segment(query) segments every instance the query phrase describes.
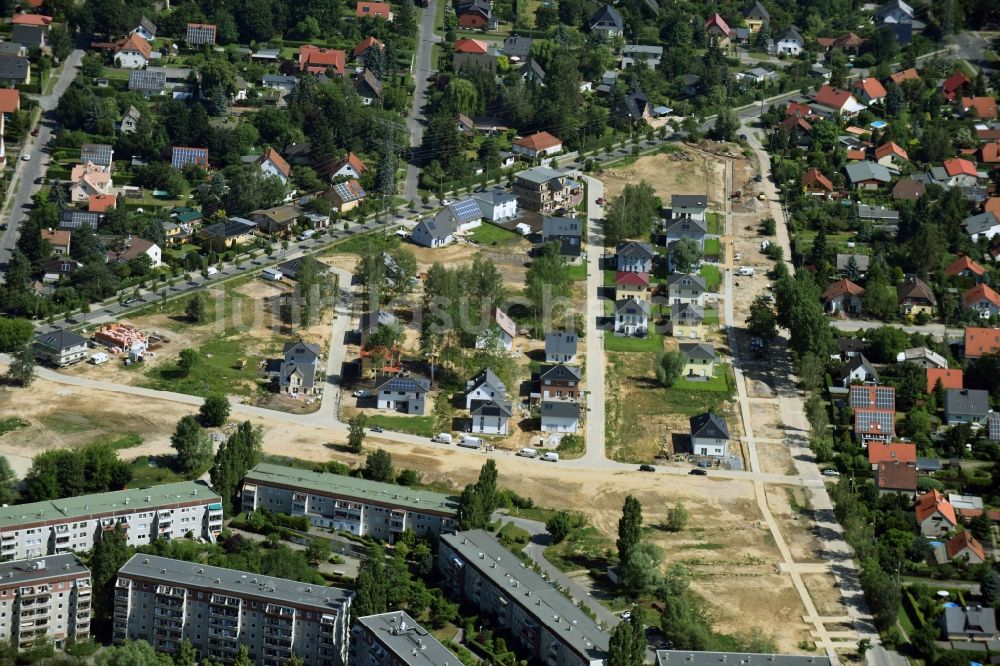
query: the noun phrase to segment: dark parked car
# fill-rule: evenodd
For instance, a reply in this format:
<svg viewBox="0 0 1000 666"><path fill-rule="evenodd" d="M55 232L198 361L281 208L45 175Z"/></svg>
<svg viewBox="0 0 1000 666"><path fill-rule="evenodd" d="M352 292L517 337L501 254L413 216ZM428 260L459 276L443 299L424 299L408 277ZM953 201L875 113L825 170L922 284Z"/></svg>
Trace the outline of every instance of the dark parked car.
<svg viewBox="0 0 1000 666"><path fill-rule="evenodd" d="M643 464L639 466L639 471L648 472L654 472L656 471L654 466L647 464Z"/></svg>
<svg viewBox="0 0 1000 666"><path fill-rule="evenodd" d="M374 426L370 428L370 432L377 433L383 433L384 429L382 427L378 426Z"/></svg>
<svg viewBox="0 0 1000 666"><path fill-rule="evenodd" d="M707 475L707 471L703 469L699 468L696 468L689 471L689 475L696 475L703 476Z"/></svg>

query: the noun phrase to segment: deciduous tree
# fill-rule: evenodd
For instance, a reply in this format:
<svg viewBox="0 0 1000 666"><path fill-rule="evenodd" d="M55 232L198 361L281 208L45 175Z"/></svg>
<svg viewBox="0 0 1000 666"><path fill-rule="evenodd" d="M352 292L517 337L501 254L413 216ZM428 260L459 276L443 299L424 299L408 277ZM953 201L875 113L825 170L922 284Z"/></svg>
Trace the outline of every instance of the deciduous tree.
<svg viewBox="0 0 1000 666"><path fill-rule="evenodd" d="M360 454L363 450L363 444L366 432L367 418L365 414L359 413L348 421L349 428L348 437L348 447L353 453Z"/></svg>
<svg viewBox="0 0 1000 666"><path fill-rule="evenodd" d="M618 524L618 538L616 542L619 562L624 564L631 552L640 541L643 518L641 505L635 497L628 495L625 499L623 507L623 514Z"/></svg>
<svg viewBox="0 0 1000 666"><path fill-rule="evenodd" d="M227 422L230 412L230 404L225 395L219 394L212 394L206 397L199 410L199 419L204 427L221 427Z"/></svg>
<svg viewBox="0 0 1000 666"><path fill-rule="evenodd" d="M205 470L212 461L212 442L194 415L186 415L180 419L171 438L171 445L177 452L177 466L185 475L192 475L199 474Z"/></svg>

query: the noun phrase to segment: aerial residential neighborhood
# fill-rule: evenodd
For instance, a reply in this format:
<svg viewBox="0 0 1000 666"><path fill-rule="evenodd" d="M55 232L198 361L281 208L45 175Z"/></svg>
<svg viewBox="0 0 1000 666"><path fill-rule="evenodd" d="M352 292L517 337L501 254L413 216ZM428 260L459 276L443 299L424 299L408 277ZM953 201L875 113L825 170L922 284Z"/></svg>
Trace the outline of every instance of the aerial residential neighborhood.
<svg viewBox="0 0 1000 666"><path fill-rule="evenodd" d="M454 0L328 2L276 0L25 0L0 4L0 663L117 666L317 665L788 666L982 666L1000 659L1000 113L1000 18L988 3L694 3Z"/></svg>

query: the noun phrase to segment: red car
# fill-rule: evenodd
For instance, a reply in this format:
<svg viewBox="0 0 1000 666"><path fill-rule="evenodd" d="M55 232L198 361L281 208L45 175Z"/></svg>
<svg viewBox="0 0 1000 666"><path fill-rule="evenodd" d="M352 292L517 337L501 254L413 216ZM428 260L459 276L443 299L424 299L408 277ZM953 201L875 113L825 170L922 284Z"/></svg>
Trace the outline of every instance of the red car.
<svg viewBox="0 0 1000 666"><path fill-rule="evenodd" d="M603 197L601 197L596 199L597 204L602 206L606 204L606 199Z"/></svg>
<svg viewBox="0 0 1000 666"><path fill-rule="evenodd" d="M38 128L36 128L31 131L31 136L36 137L39 135L40 129Z"/></svg>

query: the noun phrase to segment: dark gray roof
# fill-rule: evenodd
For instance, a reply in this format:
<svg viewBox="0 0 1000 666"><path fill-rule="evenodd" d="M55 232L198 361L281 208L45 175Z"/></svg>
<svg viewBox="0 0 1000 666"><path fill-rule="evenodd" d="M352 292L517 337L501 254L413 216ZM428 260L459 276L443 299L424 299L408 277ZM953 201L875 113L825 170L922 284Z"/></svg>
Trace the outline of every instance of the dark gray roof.
<svg viewBox="0 0 1000 666"><path fill-rule="evenodd" d="M553 331L546 334L545 345L545 354L571 355L575 355L577 351L578 337L575 331Z"/></svg>
<svg viewBox="0 0 1000 666"><path fill-rule="evenodd" d="M441 666L445 664L453 664L457 666L462 662L433 636L404 611L395 611L387 613L357 618L357 625L366 628L368 635L372 637L390 653L395 655L395 661L389 660L393 663L405 664L409 666Z"/></svg>
<svg viewBox="0 0 1000 666"><path fill-rule="evenodd" d="M230 217L224 222L217 223L203 229L204 233L224 238L229 238L249 233L253 233L257 226L256 224L243 218L235 217Z"/></svg>
<svg viewBox="0 0 1000 666"><path fill-rule="evenodd" d="M758 1L745 12L744 16L748 19L759 19L765 21L769 21L770 17L768 10Z"/></svg>
<svg viewBox="0 0 1000 666"><path fill-rule="evenodd" d="M946 633L950 635L961 634L977 637L992 637L996 635L997 631L995 611L991 608L978 606L963 607L959 606L945 607L940 622Z"/></svg>
<svg viewBox="0 0 1000 666"><path fill-rule="evenodd" d="M233 594L243 597L258 597L265 603L289 603L339 611L354 595L353 591L268 576L151 555L136 554L119 569L119 575L138 576L169 584L209 591Z"/></svg>
<svg viewBox="0 0 1000 666"><path fill-rule="evenodd" d="M490 368L484 368L466 382L466 394L471 392L484 385L488 386L495 392L502 395L506 394L506 388L504 384Z"/></svg>
<svg viewBox="0 0 1000 666"><path fill-rule="evenodd" d="M557 418L579 418L580 411L580 407L578 403L570 401L558 400L546 400L541 402L541 414L542 418L548 417Z"/></svg>
<svg viewBox="0 0 1000 666"><path fill-rule="evenodd" d="M651 244L631 241L618 244L616 248L616 254L620 257L629 257L652 258L655 253Z"/></svg>
<svg viewBox="0 0 1000 666"><path fill-rule="evenodd" d="M310 353L315 357L319 357L321 353L320 348L316 345L301 341L296 342L286 342L283 347L283 353L286 357L291 353L297 353L301 351L306 351Z"/></svg>
<svg viewBox="0 0 1000 666"><path fill-rule="evenodd" d="M48 30L45 26L17 24L12 26L11 41L30 47L38 47L42 44L44 37Z"/></svg>
<svg viewBox="0 0 1000 666"><path fill-rule="evenodd" d="M523 76L532 78L538 83L544 83L546 75L546 73L538 61L534 58L530 58L526 64Z"/></svg>
<svg viewBox="0 0 1000 666"><path fill-rule="evenodd" d="M869 268L870 262L870 258L868 255L856 254L838 254L836 256L836 261L837 269L841 271L846 269L852 256L853 256L859 271L864 272Z"/></svg>
<svg viewBox="0 0 1000 666"><path fill-rule="evenodd" d="M36 345L50 349L63 350L86 344L87 340L73 332L65 329L59 329L49 333L39 333L35 335Z"/></svg>
<svg viewBox="0 0 1000 666"><path fill-rule="evenodd" d="M558 236L582 236L583 224L581 220L577 218L567 217L559 217L547 216L543 218L543 238L548 238Z"/></svg>
<svg viewBox="0 0 1000 666"><path fill-rule="evenodd" d="M75 229L87 224L96 230L99 226L104 214L100 213L80 210L71 208L62 210L60 214L60 228L69 229Z"/></svg>
<svg viewBox="0 0 1000 666"><path fill-rule="evenodd" d="M683 319L689 320L704 321L705 315L703 307L690 303L675 303L670 306L671 320L675 321Z"/></svg>
<svg viewBox="0 0 1000 666"><path fill-rule="evenodd" d="M790 26L774 41L778 42L785 41L792 41L804 45L805 41L798 29L794 26Z"/></svg>
<svg viewBox="0 0 1000 666"><path fill-rule="evenodd" d="M737 666L831 666L830 658L823 656L739 653L707 652L672 650L658 650L656 654L657 666L726 666L730 664Z"/></svg>
<svg viewBox="0 0 1000 666"><path fill-rule="evenodd" d="M979 234L987 231L1000 223L995 215L991 212L985 212L965 218L963 222L966 228L967 233L972 234Z"/></svg>
<svg viewBox="0 0 1000 666"><path fill-rule="evenodd" d="M430 388L428 380L407 377L386 375L377 377L375 381L375 391L388 390L422 394L427 392Z"/></svg>
<svg viewBox="0 0 1000 666"><path fill-rule="evenodd" d="M857 183L872 180L876 180L882 183L887 183L891 181L891 174L886 166L870 161L848 163L845 168L849 180L853 183Z"/></svg>
<svg viewBox="0 0 1000 666"><path fill-rule="evenodd" d="M391 312L380 309L376 311L370 311L363 314L360 319L359 330L364 331L376 328L380 326L395 324L397 320Z"/></svg>
<svg viewBox="0 0 1000 666"><path fill-rule="evenodd" d="M641 119L651 112L651 105L646 95L640 91L627 94L622 101L619 110L625 112L631 120L637 120Z"/></svg>
<svg viewBox="0 0 1000 666"><path fill-rule="evenodd" d="M713 361L717 360L717 355L715 354L713 346L709 343L680 343L679 350L685 357L700 360L709 360Z"/></svg>
<svg viewBox="0 0 1000 666"><path fill-rule="evenodd" d="M522 171L515 174L516 178L540 185L551 181L555 179L561 179L565 178L565 174L546 166L540 166Z"/></svg>
<svg viewBox="0 0 1000 666"><path fill-rule="evenodd" d="M688 274L679 273L668 276L667 281L668 288L682 283L686 281L690 281L690 285L685 284L684 286L696 287L703 291L707 291L707 284L704 278L697 274Z"/></svg>
<svg viewBox="0 0 1000 666"><path fill-rule="evenodd" d="M840 372L840 377L845 378L860 368L864 368L867 374L871 376L877 383L878 379L878 374L874 367L861 352L856 356L852 357L848 363L843 366Z"/></svg>
<svg viewBox="0 0 1000 666"><path fill-rule="evenodd" d="M648 317L649 313L649 305L646 301L629 298L627 299L620 299L615 302L614 309L614 314L639 315L644 315Z"/></svg>
<svg viewBox="0 0 1000 666"><path fill-rule="evenodd" d="M532 38L514 34L509 36L504 40L502 50L503 54L509 57L518 57L523 59L529 56L532 43Z"/></svg>
<svg viewBox="0 0 1000 666"><path fill-rule="evenodd" d="M933 458L917 457L916 461L917 465L917 470L927 472L938 471L942 469L942 465L939 459Z"/></svg>
<svg viewBox="0 0 1000 666"><path fill-rule="evenodd" d="M129 74L129 81L128 86L130 90L158 92L164 90L166 85L166 74L164 69L147 68L140 70L131 70Z"/></svg>
<svg viewBox="0 0 1000 666"><path fill-rule="evenodd" d="M858 202L857 207L857 212L859 220L870 220L884 222L898 222L899 218L899 212L895 210L879 206L872 206Z"/></svg>
<svg viewBox="0 0 1000 666"><path fill-rule="evenodd" d="M73 554L68 553L0 563L0 576L5 586L16 585L24 585L54 577L73 576L81 578L90 576L90 570Z"/></svg>
<svg viewBox="0 0 1000 666"><path fill-rule="evenodd" d="M448 214L447 209L440 212L435 216L422 219L416 226L422 227L431 238L445 238L455 233L457 228L456 220Z"/></svg>
<svg viewBox="0 0 1000 666"><path fill-rule="evenodd" d="M470 410L470 416L498 416L510 418L513 414L512 405L510 401L502 399L495 399L486 401L474 401Z"/></svg>
<svg viewBox="0 0 1000 666"><path fill-rule="evenodd" d="M671 206L675 208L682 207L696 207L707 208L708 203L707 195L701 194L675 194L671 196Z"/></svg>
<svg viewBox="0 0 1000 666"><path fill-rule="evenodd" d="M945 393L944 410L946 415L958 415L985 416L989 410L989 392L985 390L967 389L948 389Z"/></svg>
<svg viewBox="0 0 1000 666"><path fill-rule="evenodd" d="M282 364L283 375L282 379L285 384L293 373L297 371L302 377L302 386L307 389L313 387L315 383L316 369L315 365L307 363L300 363L286 362Z"/></svg>
<svg viewBox="0 0 1000 666"><path fill-rule="evenodd" d="M157 31L157 27L147 16L142 16L142 18L140 19L138 27L140 27L150 34L155 37Z"/></svg>
<svg viewBox="0 0 1000 666"><path fill-rule="evenodd" d="M113 147L108 144L83 144L80 149L80 158L81 164L89 161L96 165L107 166L111 164L113 156Z"/></svg>
<svg viewBox="0 0 1000 666"><path fill-rule="evenodd" d="M22 56L4 54L0 54L0 80L9 80L22 81L27 78L30 67L28 59Z"/></svg>
<svg viewBox="0 0 1000 666"><path fill-rule="evenodd" d="M682 232L699 233L703 235L708 233L707 223L703 221L691 218L681 218L673 221L667 225L666 230L668 236L673 233Z"/></svg>
<svg viewBox="0 0 1000 666"><path fill-rule="evenodd" d="M498 188L494 188L483 192L473 193L473 199L495 205L501 204L512 200L516 200L516 196L512 193Z"/></svg>
<svg viewBox="0 0 1000 666"><path fill-rule="evenodd" d="M575 366L559 363L561 364L547 365L541 366L539 373L539 378L544 380L567 381L580 381L581 377L580 369Z"/></svg>
<svg viewBox="0 0 1000 666"><path fill-rule="evenodd" d="M689 421L692 438L729 439L728 427L725 419L711 412L708 412L691 417Z"/></svg>
<svg viewBox="0 0 1000 666"><path fill-rule="evenodd" d="M590 21L591 29L599 27L615 28L619 30L623 30L624 24L622 16L618 10L609 4L605 4L592 17Z"/></svg>

